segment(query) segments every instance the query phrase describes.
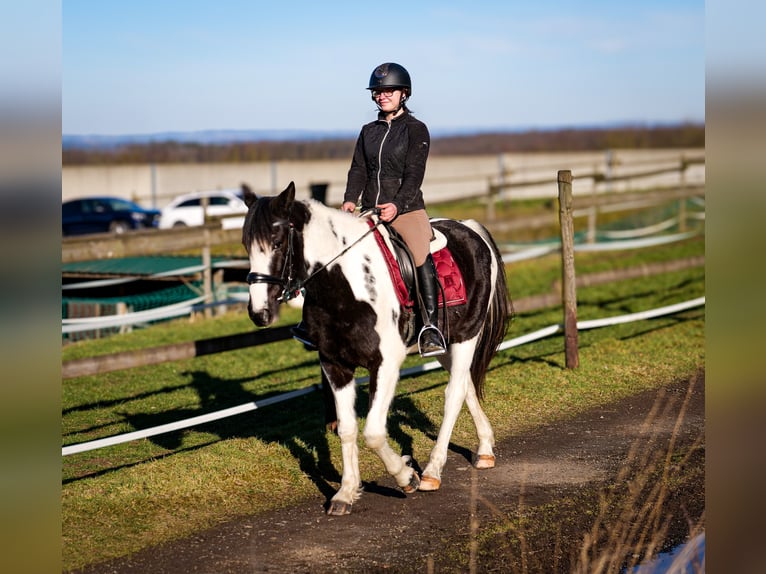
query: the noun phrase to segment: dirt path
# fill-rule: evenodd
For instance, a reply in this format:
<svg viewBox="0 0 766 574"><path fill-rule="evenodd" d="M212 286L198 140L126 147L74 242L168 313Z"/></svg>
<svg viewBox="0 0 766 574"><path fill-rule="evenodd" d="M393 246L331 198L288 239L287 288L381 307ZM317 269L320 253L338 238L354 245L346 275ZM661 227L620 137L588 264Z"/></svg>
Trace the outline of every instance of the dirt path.
<svg viewBox="0 0 766 574"><path fill-rule="evenodd" d="M668 445L673 444L673 461L685 461L685 473L674 481L663 507L666 514L672 514L665 541L673 546L686 538L689 522L698 521L704 510L704 371L690 380L671 383L657 391L647 392L497 444L497 468L487 471L476 472L467 461L468 453L456 446L450 451L441 491L403 496L388 477L365 485L365 492L348 517L325 517L322 497L299 506L240 519L186 539L148 549L131 556L82 570L83 574L161 573L326 572L481 572L543 571L571 571L571 559L599 513L598 495L603 487L642 478L641 467L652 452L664 461ZM519 516L529 517L530 523L519 522Z"/></svg>

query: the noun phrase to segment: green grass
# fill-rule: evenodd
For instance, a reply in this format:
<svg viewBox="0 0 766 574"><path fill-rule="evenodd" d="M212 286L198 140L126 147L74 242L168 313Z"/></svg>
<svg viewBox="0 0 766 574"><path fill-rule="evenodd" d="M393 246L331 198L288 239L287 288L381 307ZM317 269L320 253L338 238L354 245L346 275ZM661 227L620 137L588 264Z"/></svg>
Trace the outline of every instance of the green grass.
<svg viewBox="0 0 766 574"><path fill-rule="evenodd" d="M336 489L342 462L337 436L325 432L320 393L316 393L194 428L63 458L62 518L64 570L131 553L146 546L184 536L231 519L316 497L325 498ZM499 439L513 436L542 424L690 375L705 363L705 312L703 307L668 317L580 332L580 368L565 370L562 335L503 351L494 358L487 376L485 408ZM62 432L65 445L150 427L249 402L319 382L317 357L292 340L198 358L62 381ZM578 290L578 319L589 319L644 310L704 295L704 267ZM446 374L441 370L402 379L393 405L389 429L394 448L426 461L440 420ZM111 338L73 343L62 348L63 360L250 331L254 328L243 310L207 320L179 320ZM703 254L704 242L699 238L679 244L630 252L577 255L577 274ZM515 298L551 291L551 283L560 277L560 258L552 256L508 266L509 289ZM553 308L518 315L507 336L512 338L561 321L561 310ZM385 474L381 462L364 446L360 450L362 479L372 480ZM466 413L461 413L452 442L475 449L475 432ZM284 307L281 324L297 322L301 312ZM360 415L366 412L367 388L359 387ZM422 364L420 357L410 356L404 365Z"/></svg>

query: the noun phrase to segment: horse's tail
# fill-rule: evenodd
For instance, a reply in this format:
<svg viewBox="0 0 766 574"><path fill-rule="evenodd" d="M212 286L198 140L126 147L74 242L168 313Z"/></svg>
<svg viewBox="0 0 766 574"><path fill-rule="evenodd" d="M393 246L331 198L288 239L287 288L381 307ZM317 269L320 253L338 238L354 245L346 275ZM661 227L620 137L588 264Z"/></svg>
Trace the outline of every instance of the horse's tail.
<svg viewBox="0 0 766 574"><path fill-rule="evenodd" d="M499 345L503 341L514 313L512 301L508 293L506 280L505 267L498 246L485 227L478 225L472 226L482 237L490 249L492 257L497 266L493 293L490 301L486 319L479 334L479 338L471 366L471 375L477 396L481 400L483 396L483 391L486 372L492 359L496 353Z"/></svg>

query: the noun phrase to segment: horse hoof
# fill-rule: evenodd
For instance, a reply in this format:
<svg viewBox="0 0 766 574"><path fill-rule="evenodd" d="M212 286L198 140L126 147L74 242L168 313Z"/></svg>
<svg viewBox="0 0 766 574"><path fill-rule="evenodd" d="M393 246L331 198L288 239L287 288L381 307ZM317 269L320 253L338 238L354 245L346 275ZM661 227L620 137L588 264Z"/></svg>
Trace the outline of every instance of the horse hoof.
<svg viewBox="0 0 766 574"><path fill-rule="evenodd" d="M434 491L439 490L441 482L438 478L433 477L424 475L421 480L419 490L424 491Z"/></svg>
<svg viewBox="0 0 766 574"><path fill-rule="evenodd" d="M327 515L336 516L340 516L350 514L351 510L352 504L340 501L331 501L329 506L327 510Z"/></svg>
<svg viewBox="0 0 766 574"><path fill-rule="evenodd" d="M495 456L491 454L481 454L476 456L474 466L478 469L487 469L495 467Z"/></svg>
<svg viewBox="0 0 766 574"><path fill-rule="evenodd" d="M411 494L415 492L419 489L421 482L420 478L417 472L413 471L409 484L402 487L402 491L406 494Z"/></svg>

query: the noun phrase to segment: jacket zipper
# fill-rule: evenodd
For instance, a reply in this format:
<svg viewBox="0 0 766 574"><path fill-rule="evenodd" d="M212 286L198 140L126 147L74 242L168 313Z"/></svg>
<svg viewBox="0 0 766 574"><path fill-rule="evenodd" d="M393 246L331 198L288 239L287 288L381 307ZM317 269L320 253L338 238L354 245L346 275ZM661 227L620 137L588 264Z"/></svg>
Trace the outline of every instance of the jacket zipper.
<svg viewBox="0 0 766 574"><path fill-rule="evenodd" d="M383 145L390 131L391 126L391 122L387 122L387 130L382 139L380 144L378 158L379 165L376 177L378 186L378 189L375 202L375 206L379 204L379 199L381 191L381 182L380 177L382 169L382 151Z"/></svg>

